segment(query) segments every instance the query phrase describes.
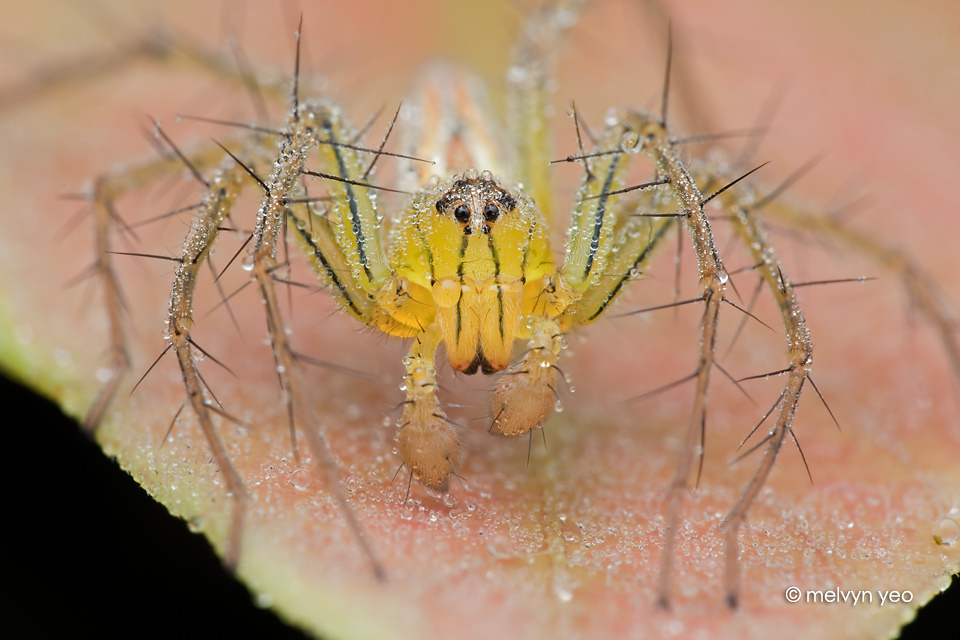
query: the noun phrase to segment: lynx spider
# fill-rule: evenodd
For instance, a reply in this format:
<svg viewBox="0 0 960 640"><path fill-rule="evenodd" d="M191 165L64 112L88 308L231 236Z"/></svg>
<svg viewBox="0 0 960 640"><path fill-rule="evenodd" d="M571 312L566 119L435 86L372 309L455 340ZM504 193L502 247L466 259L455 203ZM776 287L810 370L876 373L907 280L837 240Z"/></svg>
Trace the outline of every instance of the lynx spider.
<svg viewBox="0 0 960 640"><path fill-rule="evenodd" d="M625 108L611 114L597 138L583 142L577 128L578 151L566 158L584 168L562 260L550 249L553 190L545 111L552 47L584 3L558 3L533 15L516 50L509 80L511 157L496 145L500 137L475 84L447 68L435 67L414 100L428 122L441 123L430 132L409 125L402 155L364 148L355 142L362 136L331 103L303 101L296 80L282 136L255 130L248 139L185 156L167 139L167 148L178 156L123 169L99 178L92 197L100 279L104 283L112 335L112 376L90 409L85 426L96 428L131 364L126 349L116 268L111 253L118 220L111 204L123 193L188 167L204 187L203 203L178 257L169 310L169 343L182 372L188 400L236 502L227 554L228 566L238 561L246 493L216 430L214 416L230 417L213 402L197 367L198 346L192 339L193 295L200 269L242 190L258 186L264 194L244 261L263 301L292 434L296 424L377 574L384 575L341 490L336 469L298 373L303 359L292 346L277 293L278 254L286 232L295 236L310 257L322 282L342 309L361 322L388 335L412 339L404 374L406 396L398 426L397 449L410 476L434 491L445 492L461 460L456 431L436 396L435 350L443 343L452 369L466 373L503 371L493 395L491 433L516 437L544 426L565 379L558 365L565 332L600 318L629 282L642 272L668 232L682 224L695 249L702 309L694 397L683 448L665 501L668 524L659 577L659 603L668 604L673 550L681 505L702 448L708 393L717 359L717 329L721 309L729 300L727 274L704 206L718 203L756 263L752 266L779 307L787 343L783 389L764 417L774 421L757 448L761 450L758 468L723 521L726 540L725 592L728 605L736 607L738 595L738 531L791 431L799 399L810 379L813 346L790 280L756 213L760 211L796 223L795 213L769 197L761 197L735 174L713 162L687 162L679 150L682 142L667 125L667 87L659 114ZM826 218L804 224L864 250L903 274L920 310L941 333L955 369L960 369L945 310L927 283L906 259ZM372 170L377 158L399 155L398 188L413 195L383 235ZM655 168L648 183L627 183L627 174L642 156ZM528 343L519 361L511 357L515 340ZM256 169L273 166L269 176Z"/></svg>

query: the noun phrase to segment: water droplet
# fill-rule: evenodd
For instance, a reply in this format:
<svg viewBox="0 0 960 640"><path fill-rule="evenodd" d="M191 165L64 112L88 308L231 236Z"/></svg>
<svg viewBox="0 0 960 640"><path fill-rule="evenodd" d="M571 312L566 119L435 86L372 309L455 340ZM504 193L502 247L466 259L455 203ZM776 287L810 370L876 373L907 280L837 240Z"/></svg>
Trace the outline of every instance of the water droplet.
<svg viewBox="0 0 960 640"><path fill-rule="evenodd" d="M637 132L628 130L623 133L621 137L620 144L621 150L629 154L637 154L640 150L640 137Z"/></svg>
<svg viewBox="0 0 960 640"><path fill-rule="evenodd" d="M311 477L309 472L304 469L297 469L290 475L290 484L296 489L300 491L305 491L309 489L311 482Z"/></svg>
<svg viewBox="0 0 960 640"><path fill-rule="evenodd" d="M502 532L498 532L487 538L487 548L491 555L500 558L508 557L513 554L515 548L513 543L508 534Z"/></svg>
<svg viewBox="0 0 960 640"><path fill-rule="evenodd" d="M952 546L957 544L960 539L960 521L950 516L954 514L954 509L949 514L936 522L933 528L933 538L936 544L943 546Z"/></svg>
<svg viewBox="0 0 960 640"><path fill-rule="evenodd" d="M457 500L456 496L451 493L445 493L443 496L443 501L444 505L451 508L457 505Z"/></svg>
<svg viewBox="0 0 960 640"><path fill-rule="evenodd" d="M563 30L571 28L578 21L579 15L578 11L570 9L557 9L553 16L552 22L558 29Z"/></svg>
<svg viewBox="0 0 960 640"><path fill-rule="evenodd" d="M525 82L528 76L526 69L520 66L513 66L508 69L507 78L510 83L521 84Z"/></svg>
<svg viewBox="0 0 960 640"><path fill-rule="evenodd" d="M564 409L561 401L558 399L555 403L554 407L554 411L557 413L562 413Z"/></svg>
<svg viewBox="0 0 960 640"><path fill-rule="evenodd" d="M573 598L573 591L567 582L557 575L553 580L552 589L554 594L560 602L570 602Z"/></svg>
<svg viewBox="0 0 960 640"><path fill-rule="evenodd" d="M254 267L254 259L253 255L248 254L242 261L242 268L246 271L252 271Z"/></svg>

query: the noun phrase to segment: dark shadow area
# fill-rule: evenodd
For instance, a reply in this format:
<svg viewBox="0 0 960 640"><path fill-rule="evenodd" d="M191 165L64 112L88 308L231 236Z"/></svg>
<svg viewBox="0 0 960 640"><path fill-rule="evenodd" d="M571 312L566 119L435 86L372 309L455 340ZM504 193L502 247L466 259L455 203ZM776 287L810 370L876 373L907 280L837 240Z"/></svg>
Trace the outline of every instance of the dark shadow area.
<svg viewBox="0 0 960 640"><path fill-rule="evenodd" d="M0 638L56 638L60 637L149 638L252 637L302 639L305 635L283 624L272 612L256 607L245 587L228 575L204 538L189 531L184 522L169 515L165 508L150 497L67 418L55 406L22 387L0 377L0 397L7 408L0 480L6 494L0 536L0 591L2 595Z"/></svg>

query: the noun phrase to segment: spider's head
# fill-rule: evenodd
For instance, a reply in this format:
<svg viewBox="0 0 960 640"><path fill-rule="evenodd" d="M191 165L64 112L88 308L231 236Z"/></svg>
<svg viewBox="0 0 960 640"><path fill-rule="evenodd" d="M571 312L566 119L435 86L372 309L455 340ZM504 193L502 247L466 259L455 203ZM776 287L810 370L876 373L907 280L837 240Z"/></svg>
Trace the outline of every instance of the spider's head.
<svg viewBox="0 0 960 640"><path fill-rule="evenodd" d="M435 205L438 213L452 218L462 225L464 235L471 235L479 230L482 234L489 234L497 221L503 216L513 211L517 205L517 198L497 183L489 171L478 174L474 171L470 171L454 181L451 187L439 197Z"/></svg>

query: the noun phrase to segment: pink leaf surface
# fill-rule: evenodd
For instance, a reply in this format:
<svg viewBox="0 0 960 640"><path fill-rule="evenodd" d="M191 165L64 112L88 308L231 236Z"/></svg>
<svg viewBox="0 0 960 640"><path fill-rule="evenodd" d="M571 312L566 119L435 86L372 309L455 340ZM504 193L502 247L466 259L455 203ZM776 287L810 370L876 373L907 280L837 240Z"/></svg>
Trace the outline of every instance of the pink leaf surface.
<svg viewBox="0 0 960 640"><path fill-rule="evenodd" d="M910 311L896 277L843 248L828 252L775 236L796 281L869 275L877 281L804 289L801 298L817 349L813 376L843 429L839 433L813 393L804 395L795 429L815 482L811 488L796 448L786 447L741 536L742 606L731 613L722 600L723 543L718 525L754 469L753 457L729 466L740 442L776 396L776 387L755 382L756 407L718 376L710 399L705 464L699 488L685 503L671 610L656 609L656 578L664 527L663 499L683 437L692 391L684 388L638 403L625 400L689 373L694 361L697 312L605 320L571 336L563 367L577 390L563 394L564 410L546 424L546 448L535 437L527 464L527 441L493 439L485 433L490 380L445 374L445 401L464 406L450 412L464 427L466 481L441 498L414 486L409 501L392 444L404 345L364 332L321 294L295 298L293 337L299 351L370 373L377 381L309 370L314 400L356 515L389 576L379 584L316 471L295 466L259 304L251 293L235 301L242 338L217 303L211 286L198 306L198 340L238 376L203 363L206 378L225 407L250 427L224 422L220 431L252 497L237 575L292 623L331 637L769 637L780 634L843 638L890 636L947 582L959 563L960 424L951 372L940 342ZM775 86L784 86L780 109L757 158L774 162L763 178L773 185L815 154L826 155L817 171L793 191L819 213L851 182L869 193L871 205L852 222L914 255L951 300L959 300L952 179L960 100L958 9L947 4L913 10L895 3L783 8L746 0L712 8L682 1L668 7L678 48L671 111L690 133L748 128ZM78 206L57 196L82 189L98 174L151 153L136 130L144 112L159 119L185 148L231 132L174 120L177 112L251 120L245 91L199 69L131 58L109 73L52 85L0 108L3 285L3 366L80 418L95 395L107 341L100 292L86 284L63 292L63 283L94 260L85 225L62 237L57 232ZM359 123L382 104L389 110L402 98L417 67L432 55L451 56L481 73L497 92L523 11L507 5L454 11L447 3L360 4L304 6L305 75L325 74L330 92ZM96 438L151 494L223 548L232 504L195 421L183 417L160 446L185 393L171 357L130 396L129 388L160 352L171 265L122 258L134 371ZM590 122L600 123L605 106L627 104L659 108L664 26L628 2L590 7L561 50L557 105L574 100ZM55 18L23 11L2 29L1 41L28 54L0 68L1 87L25 87L47 63L107 52L145 32L156 10L168 27L218 50L224 7L124 3L91 15L65 4ZM292 29L282 11L251 6L240 39L253 66L287 78L292 67ZM730 362L738 377L778 368L783 340L752 326ZM120 249L176 255L186 229L185 217L136 230L141 242ZM168 198L162 185L121 201L120 213L133 222L162 212L153 201ZM618 310L650 306L647 289L670 293L671 254ZM806 602L808 591L870 592L873 601L855 606ZM558 158L576 149L571 125L558 114ZM572 168L560 168L561 197L570 195L580 174ZM910 591L910 603L879 603L879 591ZM784 596L790 585L802 589L804 601L792 605ZM219 249L213 258L222 268L233 250ZM97 28L112 20L121 28L107 35Z"/></svg>

